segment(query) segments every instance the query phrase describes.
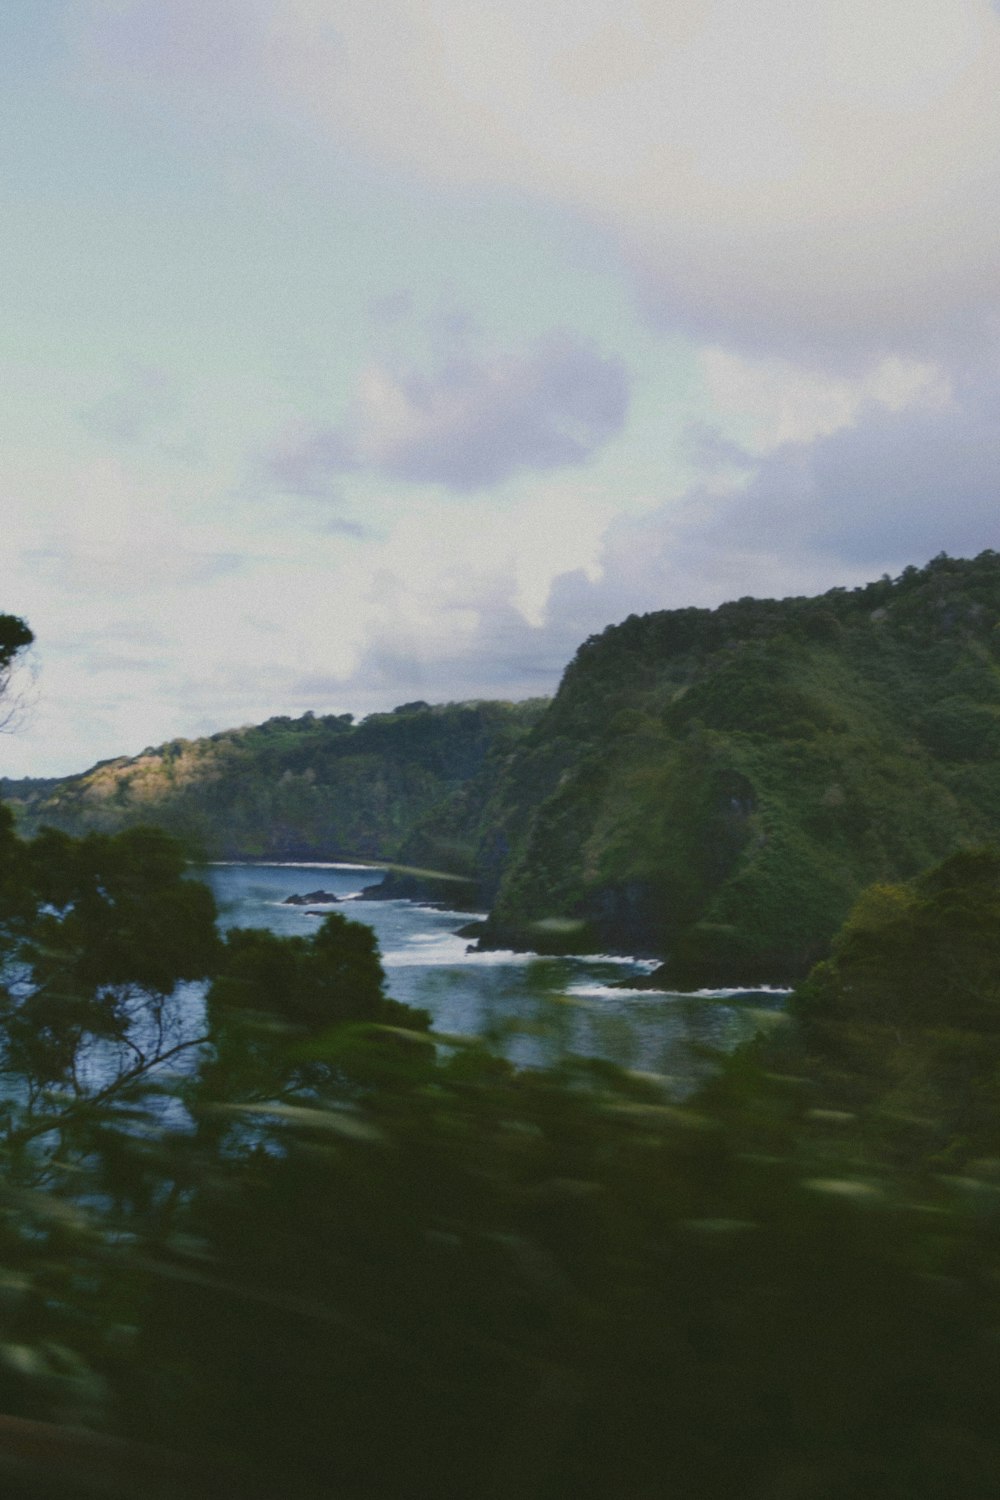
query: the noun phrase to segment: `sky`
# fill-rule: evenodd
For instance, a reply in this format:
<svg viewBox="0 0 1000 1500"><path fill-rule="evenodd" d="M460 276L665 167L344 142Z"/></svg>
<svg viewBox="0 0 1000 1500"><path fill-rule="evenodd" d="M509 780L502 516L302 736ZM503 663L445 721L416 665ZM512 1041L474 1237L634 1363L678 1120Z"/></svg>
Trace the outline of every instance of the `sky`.
<svg viewBox="0 0 1000 1500"><path fill-rule="evenodd" d="M1000 9L976 0L436 0L6 0L0 25L5 88L0 96L0 610L24 616L38 640L18 684L20 712L0 741L0 775L60 775L164 741L306 711L364 714L409 702L548 695L581 640L634 612L853 586L941 553L964 557L1000 544Z"/></svg>

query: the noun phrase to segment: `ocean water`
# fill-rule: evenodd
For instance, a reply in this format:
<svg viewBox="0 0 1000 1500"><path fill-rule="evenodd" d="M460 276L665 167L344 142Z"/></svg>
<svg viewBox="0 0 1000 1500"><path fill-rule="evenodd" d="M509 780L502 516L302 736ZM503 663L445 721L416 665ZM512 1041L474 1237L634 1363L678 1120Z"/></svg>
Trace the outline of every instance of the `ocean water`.
<svg viewBox="0 0 1000 1500"><path fill-rule="evenodd" d="M477 952L455 930L485 914L461 909L441 910L410 902L364 900L360 891L380 879L381 871L351 864L241 864L208 866L198 873L214 890L223 926L262 926L282 934L308 934L325 913L283 904L288 896L323 889L338 896L337 912L372 926L381 951L388 991L394 998L427 1009L437 1031L480 1038L519 1065L548 1065L568 1054L604 1058L625 1067L656 1073L675 1082L680 1092L705 1071L713 1051L726 1051L780 1017L783 992L703 991L693 995L672 995L618 986L656 966L650 961L611 955L553 957L511 952Z"/></svg>

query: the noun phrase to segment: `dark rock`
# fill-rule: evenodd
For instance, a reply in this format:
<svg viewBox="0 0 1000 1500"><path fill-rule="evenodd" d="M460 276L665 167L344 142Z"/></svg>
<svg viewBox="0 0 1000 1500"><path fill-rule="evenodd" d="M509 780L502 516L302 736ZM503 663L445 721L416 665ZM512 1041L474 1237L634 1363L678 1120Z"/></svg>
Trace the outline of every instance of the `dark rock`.
<svg viewBox="0 0 1000 1500"><path fill-rule="evenodd" d="M464 925L454 931L454 935L465 938L473 938L478 939L486 930L486 925L485 921L479 920L475 920Z"/></svg>
<svg viewBox="0 0 1000 1500"><path fill-rule="evenodd" d="M318 890L304 894L293 894L286 898L282 904L297 906L336 904L341 899L334 894L323 890Z"/></svg>
<svg viewBox="0 0 1000 1500"><path fill-rule="evenodd" d="M385 879L363 888L359 893L356 899L363 900L382 900L391 899L391 894L387 891Z"/></svg>

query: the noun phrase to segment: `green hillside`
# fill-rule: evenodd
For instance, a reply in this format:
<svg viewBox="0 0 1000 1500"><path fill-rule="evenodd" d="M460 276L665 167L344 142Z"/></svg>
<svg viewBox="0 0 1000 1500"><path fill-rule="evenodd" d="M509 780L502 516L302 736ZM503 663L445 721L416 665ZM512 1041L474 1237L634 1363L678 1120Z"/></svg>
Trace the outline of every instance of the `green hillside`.
<svg viewBox="0 0 1000 1500"><path fill-rule="evenodd" d="M131 758L116 758L63 781L9 782L4 789L26 834L48 824L78 835L88 831L113 832L140 823L154 823L181 837L187 846L213 858L393 858L416 821L507 753L538 718L545 704L538 700L525 703L409 704L354 724L351 715L272 719L259 726L228 731L192 741L178 739Z"/></svg>
<svg viewBox="0 0 1000 1500"><path fill-rule="evenodd" d="M859 589L780 601L739 600L714 610L684 609L631 618L584 643L566 672L558 694L497 787L479 835L479 867L495 869L497 845L507 843L486 940L582 950L608 946L666 955L664 979L677 983L776 981L800 975L821 955L861 889L873 881L906 878L958 848L1000 837L1000 556L990 551L969 562L944 557Z"/></svg>
<svg viewBox="0 0 1000 1500"><path fill-rule="evenodd" d="M582 645L549 709L475 808L466 789L419 825L403 849L412 864L439 863L461 848L492 910L485 943L555 949L616 948L668 956L662 982L685 985L798 978L825 949L859 891L872 881L905 878L960 847L1000 837L1000 556L986 552L972 562L942 558L854 591L837 589L815 599L740 600L715 610L689 609L632 617Z"/></svg>
<svg viewBox="0 0 1000 1500"><path fill-rule="evenodd" d="M989 551L968 562L944 556L858 589L779 601L742 599L714 610L690 608L632 617L582 644L551 703L411 705L354 724L349 715L283 719L102 764L62 783L8 784L26 832L47 822L74 832L155 821L216 858L379 858L467 877L466 897L492 910L483 941L489 945L585 951L608 948L663 956L668 986L797 979L825 950L859 892L873 882L905 879L960 848L1000 839L1000 556ZM385 895L441 896L442 887L413 875L393 875Z"/></svg>

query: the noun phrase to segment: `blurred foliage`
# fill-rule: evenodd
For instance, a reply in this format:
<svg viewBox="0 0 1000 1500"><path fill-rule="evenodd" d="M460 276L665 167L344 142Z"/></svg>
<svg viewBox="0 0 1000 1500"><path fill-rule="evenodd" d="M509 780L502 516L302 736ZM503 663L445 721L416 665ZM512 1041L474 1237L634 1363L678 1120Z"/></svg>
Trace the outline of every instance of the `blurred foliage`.
<svg viewBox="0 0 1000 1500"><path fill-rule="evenodd" d="M796 994L796 1032L784 1044L795 1052L782 1064L792 1070L805 1068L831 1108L852 1111L857 1146L881 1160L930 1163L953 1169L1000 1154L1000 853L989 849L958 853L905 885L878 885L863 893L834 943L830 958L817 966Z"/></svg>
<svg viewBox="0 0 1000 1500"><path fill-rule="evenodd" d="M17 693L14 689L13 680L16 668L23 663L25 654L33 642L34 636L27 624L19 617L7 614L0 614L0 729L9 730L12 722L16 721L21 704Z"/></svg>
<svg viewBox="0 0 1000 1500"><path fill-rule="evenodd" d="M126 985L135 1004L170 1009L169 973L209 972L205 1034L189 1037L193 1066L171 1078L155 1065L79 1097L10 1096L0 1187L0 1469L10 1494L473 1500L751 1496L755 1500L985 1500L1000 1473L1000 1110L994 1087L1000 1058L1000 855L963 853L906 885L867 892L783 1024L775 1024L682 1101L665 1078L577 1060L521 1073L474 1041L431 1032L427 1017L388 1000L372 933L334 913L306 939L250 930L197 940L204 895L157 927L142 898L165 908L187 887L168 841L149 833L22 845L6 825L5 943L26 997L57 981L80 1000ZM69 1028L66 1045L85 1051L95 1033ZM929 1047L934 1065L920 1074L904 1067ZM51 961L37 933L59 923ZM30 1110L42 1111L44 1131L27 1133Z"/></svg>

